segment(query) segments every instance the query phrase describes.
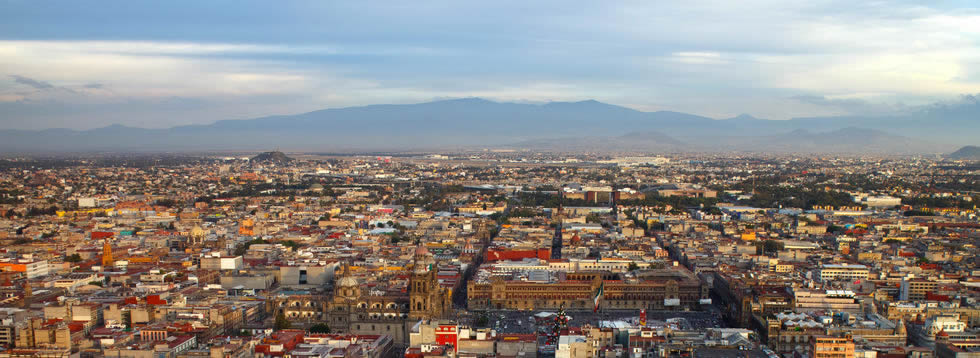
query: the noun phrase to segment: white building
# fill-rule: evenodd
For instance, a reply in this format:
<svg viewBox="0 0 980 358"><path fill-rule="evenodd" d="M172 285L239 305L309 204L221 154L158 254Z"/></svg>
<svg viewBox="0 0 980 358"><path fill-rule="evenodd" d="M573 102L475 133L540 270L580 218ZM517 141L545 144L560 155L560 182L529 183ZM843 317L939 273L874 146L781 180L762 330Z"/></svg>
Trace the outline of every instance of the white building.
<svg viewBox="0 0 980 358"><path fill-rule="evenodd" d="M865 205L871 208L886 208L901 205L901 199L896 197L888 196L860 196L855 198L855 202Z"/></svg>
<svg viewBox="0 0 980 358"><path fill-rule="evenodd" d="M33 261L29 259L22 259L16 260L7 259L0 261L0 270L9 271L24 272L25 276L30 279L41 277L49 274L49 265L48 261L44 260Z"/></svg>
<svg viewBox="0 0 980 358"><path fill-rule="evenodd" d="M821 266L819 274L820 280L824 281L847 280L863 280L868 278L870 272L867 266L863 265L831 264L825 264Z"/></svg>
<svg viewBox="0 0 980 358"><path fill-rule="evenodd" d="M585 358L589 353L589 347L585 336L579 335L564 335L559 337L555 358Z"/></svg>
<svg viewBox="0 0 980 358"><path fill-rule="evenodd" d="M200 262L202 269L215 270L238 270L243 268L244 264L242 256L223 256L217 257L213 256L211 257L203 257Z"/></svg>
<svg viewBox="0 0 980 358"><path fill-rule="evenodd" d="M97 203L96 198L92 197L86 197L84 198L79 198L77 203L79 208L89 208L96 207Z"/></svg>
<svg viewBox="0 0 980 358"><path fill-rule="evenodd" d="M64 288L70 291L73 291L79 287L86 285L94 281L101 281L96 272L80 272L78 273L73 273L69 274L63 278L59 279L54 282L54 287Z"/></svg>

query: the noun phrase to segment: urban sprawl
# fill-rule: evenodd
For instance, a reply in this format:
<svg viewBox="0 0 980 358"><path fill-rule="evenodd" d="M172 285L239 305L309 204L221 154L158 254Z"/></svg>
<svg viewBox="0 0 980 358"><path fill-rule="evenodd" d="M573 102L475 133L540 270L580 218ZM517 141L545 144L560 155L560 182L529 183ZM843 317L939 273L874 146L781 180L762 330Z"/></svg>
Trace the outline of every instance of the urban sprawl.
<svg viewBox="0 0 980 358"><path fill-rule="evenodd" d="M105 155L0 159L0 357L124 357L128 358L259 357L389 358L480 357L635 358L658 357L798 357L803 358L980 357L980 218L980 162L914 157L729 154L631 156L489 151L433 154L341 155L272 152L235 155Z"/></svg>

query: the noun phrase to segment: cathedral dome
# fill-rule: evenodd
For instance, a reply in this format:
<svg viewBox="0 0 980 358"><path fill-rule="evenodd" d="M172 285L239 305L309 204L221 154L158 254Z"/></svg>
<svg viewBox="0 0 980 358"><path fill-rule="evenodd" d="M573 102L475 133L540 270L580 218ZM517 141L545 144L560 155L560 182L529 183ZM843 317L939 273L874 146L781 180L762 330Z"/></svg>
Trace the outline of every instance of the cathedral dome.
<svg viewBox="0 0 980 358"><path fill-rule="evenodd" d="M415 253L415 264L413 273L418 274L424 274L430 271L431 267L434 263L432 256L425 246L424 244L418 246Z"/></svg>
<svg viewBox="0 0 980 358"><path fill-rule="evenodd" d="M343 270L339 279L337 279L336 285L343 288L358 287L359 283L356 278L352 277L350 267L348 262L343 265Z"/></svg>
<svg viewBox="0 0 980 358"><path fill-rule="evenodd" d="M349 276L345 276L339 279L337 283L338 287L355 287L359 286L358 280L353 277Z"/></svg>

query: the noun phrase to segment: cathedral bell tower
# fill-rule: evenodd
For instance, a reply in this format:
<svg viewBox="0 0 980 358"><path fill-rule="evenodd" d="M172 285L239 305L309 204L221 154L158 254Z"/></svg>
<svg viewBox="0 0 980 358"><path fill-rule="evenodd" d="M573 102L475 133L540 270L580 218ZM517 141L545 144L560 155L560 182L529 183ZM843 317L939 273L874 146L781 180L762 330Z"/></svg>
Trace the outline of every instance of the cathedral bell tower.
<svg viewBox="0 0 980 358"><path fill-rule="evenodd" d="M423 319L441 315L442 308L439 299L440 295L440 291L436 277L434 261L423 243L417 248L414 259L414 266L412 275L409 284L410 308L409 319Z"/></svg>
<svg viewBox="0 0 980 358"><path fill-rule="evenodd" d="M107 238L104 243L103 249L102 262L102 270L104 271L108 268L113 266L114 263L111 244Z"/></svg>

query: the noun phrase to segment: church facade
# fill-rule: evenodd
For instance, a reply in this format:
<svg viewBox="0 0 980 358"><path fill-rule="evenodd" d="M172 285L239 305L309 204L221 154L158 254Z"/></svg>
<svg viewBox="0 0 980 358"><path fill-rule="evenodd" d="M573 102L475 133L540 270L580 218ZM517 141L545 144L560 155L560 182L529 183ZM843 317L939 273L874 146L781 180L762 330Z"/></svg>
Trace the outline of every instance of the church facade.
<svg viewBox="0 0 980 358"><path fill-rule="evenodd" d="M351 275L346 264L342 274L335 282L332 298L326 304L326 323L333 332L344 332L354 334L385 334L391 336L395 343L404 346L408 344L410 328L420 320L442 318L451 311L451 291L439 286L434 260L424 247L420 247L415 254L413 271L410 277L407 294L378 296L365 294L358 280Z"/></svg>

